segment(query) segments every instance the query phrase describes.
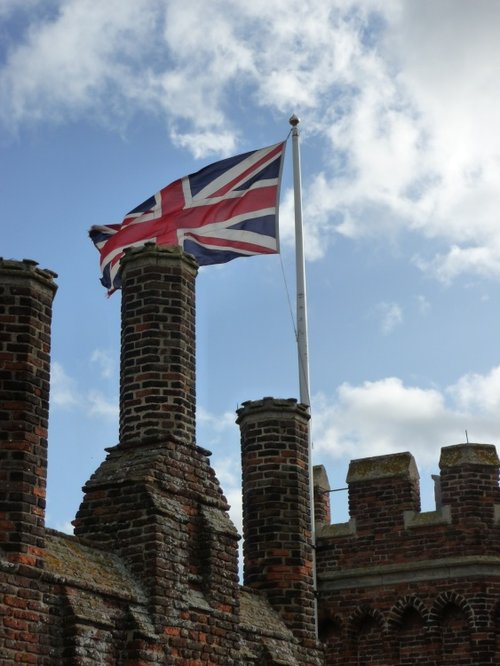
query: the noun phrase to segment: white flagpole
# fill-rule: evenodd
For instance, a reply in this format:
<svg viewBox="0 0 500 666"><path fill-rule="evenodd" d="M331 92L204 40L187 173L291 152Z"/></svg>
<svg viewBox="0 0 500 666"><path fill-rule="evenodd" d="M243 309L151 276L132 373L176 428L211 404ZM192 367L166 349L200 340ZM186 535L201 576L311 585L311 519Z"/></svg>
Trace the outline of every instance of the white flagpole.
<svg viewBox="0 0 500 666"><path fill-rule="evenodd" d="M293 169L294 193L295 223L296 262L297 308L297 334L300 401L310 408L308 333L307 320L305 268L303 232L301 186L300 153L298 124L300 120L294 113L288 121L292 127Z"/></svg>
<svg viewBox="0 0 500 666"><path fill-rule="evenodd" d="M310 414L309 354L308 349L308 335L306 289L302 210L301 179L299 135L298 125L300 120L294 113L289 120L292 138L294 196L295 224L297 311L297 336L300 402L307 405ZM313 588L315 597L317 596L316 562L315 549L316 543L314 505L314 491L313 480L311 424L309 424L308 446L309 450L309 482L310 500ZM318 633L317 602L315 598L315 624L316 638Z"/></svg>

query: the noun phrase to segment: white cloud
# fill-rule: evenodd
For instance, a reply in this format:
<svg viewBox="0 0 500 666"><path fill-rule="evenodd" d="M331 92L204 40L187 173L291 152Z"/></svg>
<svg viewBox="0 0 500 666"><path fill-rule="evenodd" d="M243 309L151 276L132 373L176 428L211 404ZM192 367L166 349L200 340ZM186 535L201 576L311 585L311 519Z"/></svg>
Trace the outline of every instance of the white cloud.
<svg viewBox="0 0 500 666"><path fill-rule="evenodd" d="M12 40L0 76L0 116L6 124L40 121L61 121L88 115L119 126L136 110L163 114L173 142L200 157L210 154L227 154L236 150L242 133L239 117L251 108L286 117L294 110L303 116L304 139L319 137L324 151L305 180L305 245L309 259L323 258L336 233L352 238L390 237L408 229L442 244L438 254L430 242L427 254L414 259L420 268L437 279L449 282L465 271L498 278L500 260L500 136L496 130L500 94L499 81L500 41L497 34L500 6L495 0L402 1L356 0L256 0L250 3L156 0L110 0L104 4L87 0L54 0L48 13L23 11L31 24ZM291 198L284 194L282 242L291 241ZM5 2L0 5L0 14L9 11Z"/></svg>
<svg viewBox="0 0 500 666"><path fill-rule="evenodd" d="M201 406L197 406L197 422L205 431L210 430L217 435L234 427L236 417L234 413L230 412L225 412L222 414L214 414L210 412L205 408Z"/></svg>
<svg viewBox="0 0 500 666"><path fill-rule="evenodd" d="M395 303L382 302L377 305L375 309L380 319L380 324L381 330L384 335L388 335L398 326L402 324L403 320L403 313L401 307Z"/></svg>
<svg viewBox="0 0 500 666"><path fill-rule="evenodd" d="M60 120L87 112L91 107L94 113L100 108L117 115L122 113L123 105L114 103L127 89L127 97L135 100L136 107L141 104L139 83L131 65L141 62L148 51L149 36L154 24L154 4L144 0L125 2L117 0L97 4L91 0L68 0L60 3L56 14L32 23L8 54L7 61L0 74L1 115L6 124L37 120ZM144 101L148 94L147 87L141 96Z"/></svg>
<svg viewBox="0 0 500 666"><path fill-rule="evenodd" d="M51 378L50 397L51 403L55 406L63 408L72 408L76 406L80 403L80 398L75 380L68 376L62 365L56 361L51 364Z"/></svg>
<svg viewBox="0 0 500 666"><path fill-rule="evenodd" d="M241 456L239 442L239 430L235 423L236 415L232 412L226 412L219 414L209 412L206 408L198 406L197 411L197 439L202 446L209 448L213 447L213 455L211 462L221 486L223 492L231 507L229 514L239 533L242 534L242 521L241 474Z"/></svg>
<svg viewBox="0 0 500 666"><path fill-rule="evenodd" d="M414 262L421 270L434 276L444 283L449 284L458 276L464 274L473 274L484 277L498 277L500 273L500 247L492 246L461 247L453 243L445 254L437 254L429 261L420 256L414 257Z"/></svg>
<svg viewBox="0 0 500 666"><path fill-rule="evenodd" d="M172 140L175 145L188 149L192 153L195 158L200 158L212 153L228 156L236 151L236 139L234 133L226 131L211 131L211 130L186 133L188 132L180 133L174 127L170 134Z"/></svg>
<svg viewBox="0 0 500 666"><path fill-rule="evenodd" d="M424 295L421 294L417 296L417 303L419 312L422 316L426 316L430 312L431 308L431 305L429 301Z"/></svg>
<svg viewBox="0 0 500 666"><path fill-rule="evenodd" d="M102 417L108 419L118 419L119 411L118 399L111 400L101 392L96 390L91 390L86 397L86 410L89 415L95 417Z"/></svg>
<svg viewBox="0 0 500 666"><path fill-rule="evenodd" d="M229 515L239 534L242 535L243 531L242 526L242 497L241 488L238 484L238 486L227 491L223 488L227 500L230 506Z"/></svg>
<svg viewBox="0 0 500 666"><path fill-rule="evenodd" d="M56 524L55 529L58 531L68 534L74 534L74 527L71 522L72 521L64 521L66 522Z"/></svg>
<svg viewBox="0 0 500 666"><path fill-rule="evenodd" d="M25 11L29 8L31 12L35 8L37 4L40 4L42 0L0 0L0 17L7 18L11 15L18 12Z"/></svg>
<svg viewBox="0 0 500 666"><path fill-rule="evenodd" d="M500 407L500 367L495 367L486 375L474 373L461 377L455 385L449 387L448 392L462 411L479 413L485 416L494 416Z"/></svg>
<svg viewBox="0 0 500 666"><path fill-rule="evenodd" d="M405 386L400 379L392 377L356 386L342 384L333 399L321 394L314 397L313 404L313 434L315 453L334 458L358 458L407 450L412 451L421 463L437 465L440 447L465 441L464 430L468 430L470 441L500 444L500 428L498 424L498 411L500 404L500 367L495 367L486 375L475 374L463 376L454 384L444 389Z"/></svg>
<svg viewBox="0 0 500 666"><path fill-rule="evenodd" d="M384 228L408 228L419 231L429 238L441 238L452 246L444 255L419 260L419 266L441 280L451 280L463 271L498 276L499 216L499 196L494 187L500 176L500 141L496 131L496 110L500 103L500 90L492 82L497 79L500 50L495 27L500 10L495 2L446 2L401 3L400 11L388 16L389 24L380 42L377 55L372 58L373 70L370 75L367 57L361 63L362 92L352 100L352 108L330 131L333 148L345 152L347 163L346 173L336 182L338 194L326 201L326 211L341 210L346 219L337 231L350 236L377 234Z"/></svg>
<svg viewBox="0 0 500 666"><path fill-rule="evenodd" d="M117 419L119 410L117 397L109 398L97 389L83 389L76 380L69 376L61 364L55 360L51 367L51 406L78 412L88 417L95 418ZM94 359L95 351L91 359L102 362L103 358L99 355Z"/></svg>
<svg viewBox="0 0 500 666"><path fill-rule="evenodd" d="M100 369L100 373L102 378L108 379L114 376L115 368L116 364L114 354L108 350L97 349L92 352L91 358L91 362L97 364Z"/></svg>

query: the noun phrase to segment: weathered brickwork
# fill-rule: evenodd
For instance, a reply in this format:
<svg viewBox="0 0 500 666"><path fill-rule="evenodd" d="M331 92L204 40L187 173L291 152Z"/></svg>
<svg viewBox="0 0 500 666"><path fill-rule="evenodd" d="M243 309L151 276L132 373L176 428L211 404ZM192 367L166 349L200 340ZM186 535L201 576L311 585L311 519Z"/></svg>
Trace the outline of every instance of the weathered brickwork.
<svg viewBox="0 0 500 666"><path fill-rule="evenodd" d="M149 243L145 248L128 248L122 262L122 316L120 382L120 444L153 441L174 434L193 442L195 438L195 281L197 270L194 260L177 248L158 248Z"/></svg>
<svg viewBox="0 0 500 666"><path fill-rule="evenodd" d="M0 543L10 561L42 565L41 556L44 543L44 515L46 486L49 383L50 333L52 302L56 289L53 273L38 269L36 263L31 261L17 262L0 260L0 294L2 305L0 312L0 509Z"/></svg>
<svg viewBox="0 0 500 666"><path fill-rule="evenodd" d="M498 482L499 461L495 447L481 444L465 444L443 448L441 453L439 487L440 503L433 512L420 512L418 472L412 456L408 453L352 461L348 474L350 521L344 524L318 523L317 558L320 616L320 635L327 645L327 664L445 664L479 666L498 663L500 588L500 498ZM324 481L317 489L324 502L329 493Z"/></svg>
<svg viewBox="0 0 500 666"><path fill-rule="evenodd" d="M0 312L2 327L0 341L1 438L0 501L0 665L20 663L47 665L164 664L188 666L214 665L318 664L317 649L307 647L304 624L287 626L265 594L238 584L237 546L240 538L228 515L228 505L209 462L210 454L195 442L195 280L197 268L192 259L179 250L148 247L127 252L123 265L120 395L120 439L84 487L84 498L74 522L76 536L68 536L44 527L44 503L46 478L51 302L56 289L52 273L37 268L34 262L1 261Z"/></svg>
<svg viewBox="0 0 500 666"><path fill-rule="evenodd" d="M311 538L311 514L308 489L309 479L308 425L309 417L307 409L293 400L278 400L266 398L260 401L246 402L238 412L238 422L241 428L243 499L243 569L244 583L251 588L262 591L287 625L308 649L315 650L315 603Z"/></svg>
<svg viewBox="0 0 500 666"><path fill-rule="evenodd" d="M330 489L325 469L314 469L316 554L313 558L309 480L308 409L295 401L270 398L244 403L236 418L241 430L243 490L244 586L238 585L238 534L228 515L228 505L209 461L210 453L195 443L195 262L181 251L150 246L128 251L123 262L119 441L85 485L83 500L74 521L74 537L45 527L45 503L52 302L56 289L54 274L29 261L0 260L0 666L18 664L95 666L100 665L143 666L165 664L180 666L458 665L483 666L500 663L500 524L499 461L493 445L467 444L442 448L435 511L420 512L418 471L410 453L351 461L348 476L350 521L330 525Z"/></svg>

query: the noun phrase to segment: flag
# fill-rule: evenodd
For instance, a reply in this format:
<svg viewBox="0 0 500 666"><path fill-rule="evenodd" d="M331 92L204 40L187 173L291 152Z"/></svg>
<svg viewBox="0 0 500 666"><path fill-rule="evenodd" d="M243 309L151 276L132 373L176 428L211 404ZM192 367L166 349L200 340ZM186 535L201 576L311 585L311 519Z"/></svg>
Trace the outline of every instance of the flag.
<svg viewBox="0 0 500 666"><path fill-rule="evenodd" d="M152 242L160 246L180 246L195 257L199 265L225 263L235 258L260 254L274 254L278 252L278 227L277 223L280 183L285 141L268 147L221 160L170 184L129 212L120 224L92 227L88 233L100 253L101 281L111 295L120 285L120 260L126 248Z"/></svg>

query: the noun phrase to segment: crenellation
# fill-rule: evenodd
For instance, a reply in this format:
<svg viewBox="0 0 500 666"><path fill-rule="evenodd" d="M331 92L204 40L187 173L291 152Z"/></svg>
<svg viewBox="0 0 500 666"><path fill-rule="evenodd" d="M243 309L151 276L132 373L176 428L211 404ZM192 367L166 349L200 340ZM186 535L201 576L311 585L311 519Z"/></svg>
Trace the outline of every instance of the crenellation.
<svg viewBox="0 0 500 666"><path fill-rule="evenodd" d="M373 479L389 479L392 489L389 493L380 485L377 499L384 509L370 524L365 520L364 530L349 531L346 523L321 526L317 536L318 585L320 593L319 606L335 616L338 622L349 624L356 613L381 611L383 618L388 618L387 638L393 646L391 655L383 648L380 663L436 664L451 663L443 656L452 653L455 661L461 653L464 664L493 664L500 655L494 631L483 629L495 626L494 609L500 594L500 561L497 554L500 543L500 528L495 518L498 493L498 460L495 448L489 445L467 444L443 448L441 455L441 475L437 481L443 492L435 511L422 511L405 508L409 497L408 488L397 484L385 471L388 467L403 477L418 479L415 467L408 475L398 460L364 459L360 465L355 461L354 472L347 480L356 479L354 492L363 497L374 495ZM328 663L358 663L346 638L330 631L327 616L323 617ZM400 633L411 616L416 639L409 643L406 631ZM395 604L405 625L393 626ZM403 518L404 528L395 530L395 513ZM356 645L362 645L362 631L356 630ZM414 608L407 616L400 610L407 606ZM456 626L455 633L450 633L449 626ZM401 497L393 491L400 487Z"/></svg>

